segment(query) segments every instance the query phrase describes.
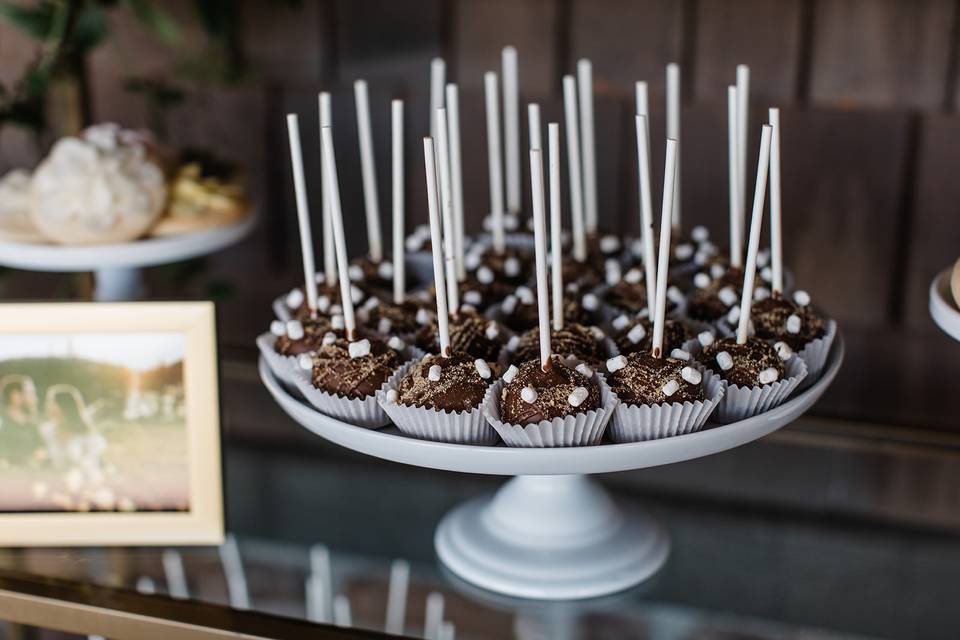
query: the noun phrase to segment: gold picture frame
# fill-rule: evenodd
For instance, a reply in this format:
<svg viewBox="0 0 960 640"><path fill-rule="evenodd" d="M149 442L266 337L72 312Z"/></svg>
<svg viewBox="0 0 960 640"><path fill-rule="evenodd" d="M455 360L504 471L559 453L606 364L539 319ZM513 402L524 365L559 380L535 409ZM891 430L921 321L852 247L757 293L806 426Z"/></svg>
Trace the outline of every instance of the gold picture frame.
<svg viewBox="0 0 960 640"><path fill-rule="evenodd" d="M59 303L8 303L0 305L0 339L6 336L14 352L32 339L67 339L70 345L85 338L87 346L123 337L127 345L148 344L151 336L182 335L182 359L177 361L178 408L167 412L178 420L172 430L185 426L185 435L176 430L180 450L185 448L185 467L188 477L186 490L181 481L176 487L189 498L177 509L141 510L137 507L83 510L37 510L0 511L0 546L82 546L222 544L224 534L218 380L214 304L205 302ZM49 402L50 386L46 392L51 414L57 412L56 402ZM0 468L0 493L4 492L3 472ZM52 464L39 454L41 462L30 465ZM44 485L33 484L35 495ZM71 349L69 358L78 358Z"/></svg>

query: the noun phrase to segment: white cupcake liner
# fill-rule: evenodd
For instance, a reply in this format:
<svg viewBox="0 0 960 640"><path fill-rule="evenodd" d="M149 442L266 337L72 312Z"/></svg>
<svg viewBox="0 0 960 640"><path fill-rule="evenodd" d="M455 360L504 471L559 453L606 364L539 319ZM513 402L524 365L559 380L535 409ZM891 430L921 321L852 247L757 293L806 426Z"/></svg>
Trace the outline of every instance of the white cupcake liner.
<svg viewBox="0 0 960 640"><path fill-rule="evenodd" d="M634 442L677 436L699 431L725 395L725 388L722 380L711 371L703 370L705 397L703 401L649 405L633 405L620 401L615 410L610 423L609 432L612 440L617 443Z"/></svg>
<svg viewBox="0 0 960 640"><path fill-rule="evenodd" d="M270 370L280 381L290 387L296 388L296 372L298 369L297 356L285 356L276 352L275 347L277 337L269 332L257 336L256 343Z"/></svg>
<svg viewBox="0 0 960 640"><path fill-rule="evenodd" d="M428 408L405 405L387 400L387 393L391 390L399 390L400 381L420 359L405 364L389 378L383 388L376 393L379 404L392 421L403 434L418 439L470 445L492 445L499 441L498 434L483 416L483 401L471 411L452 412Z"/></svg>
<svg viewBox="0 0 960 640"><path fill-rule="evenodd" d="M377 398L378 393L386 388L387 381L374 393L367 397L359 399L353 399L328 393L316 388L312 381L312 371L305 371L294 364L295 368L294 377L294 382L297 388L306 400L316 409L326 415L359 427L368 428L378 428L389 424L390 420L380 405ZM409 349L404 355L404 363L409 362Z"/></svg>
<svg viewBox="0 0 960 640"><path fill-rule="evenodd" d="M807 366L800 357L793 357L786 362L785 377L771 384L751 387L743 387L724 382L725 392L713 416L714 420L721 423L729 423L745 419L767 411L784 402L799 385L807 375Z"/></svg>
<svg viewBox="0 0 960 640"><path fill-rule="evenodd" d="M829 353L837 332L837 323L832 319L827 320L826 332L824 336L808 343L797 355L803 360L807 367L808 371L804 384L807 385L814 383L818 380L825 366Z"/></svg>
<svg viewBox="0 0 960 640"><path fill-rule="evenodd" d="M494 383L487 392L483 404L483 412L488 422L496 430L507 446L516 447L559 447L600 445L604 432L618 404L618 400L602 377L595 373L593 380L600 386L601 396L601 405L599 409L558 418L530 425L517 425L503 422L501 418L500 405L501 392L504 386L502 379Z"/></svg>

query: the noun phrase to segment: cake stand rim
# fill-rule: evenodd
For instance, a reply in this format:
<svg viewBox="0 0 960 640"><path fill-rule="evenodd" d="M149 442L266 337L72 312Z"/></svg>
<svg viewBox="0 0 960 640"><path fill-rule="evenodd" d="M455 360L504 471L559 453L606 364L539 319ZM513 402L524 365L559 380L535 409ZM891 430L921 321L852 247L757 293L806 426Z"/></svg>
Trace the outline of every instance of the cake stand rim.
<svg viewBox="0 0 960 640"><path fill-rule="evenodd" d="M324 415L292 396L282 387L261 356L258 367L261 379L273 398L288 415L306 429L327 440L363 454L409 465L456 472L511 476L522 475L557 475L610 473L670 464L722 452L749 443L783 427L800 417L819 399L833 381L844 359L844 343L842 334L838 333L821 378L782 405L752 418L683 435L642 442L566 448L514 448L502 446L479 446L427 441L355 426Z"/></svg>
<svg viewBox="0 0 960 640"><path fill-rule="evenodd" d="M932 319L937 326L949 336L960 342L960 310L953 301L949 289L949 281L954 267L951 266L938 273L931 282L929 290L929 312Z"/></svg>

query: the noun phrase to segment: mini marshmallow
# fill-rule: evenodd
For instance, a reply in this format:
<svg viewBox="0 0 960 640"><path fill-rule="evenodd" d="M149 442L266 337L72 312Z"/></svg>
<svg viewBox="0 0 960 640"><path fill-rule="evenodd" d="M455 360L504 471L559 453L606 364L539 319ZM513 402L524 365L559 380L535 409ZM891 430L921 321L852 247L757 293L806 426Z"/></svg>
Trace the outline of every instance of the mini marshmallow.
<svg viewBox="0 0 960 640"><path fill-rule="evenodd" d="M357 321L362 324L366 324L369 320L369 311L365 308L361 308L356 310L356 314L355 316Z"/></svg>
<svg viewBox="0 0 960 640"><path fill-rule="evenodd" d="M613 328L619 331L625 328L629 323L629 318L625 315L620 315L613 320L611 324Z"/></svg>
<svg viewBox="0 0 960 640"><path fill-rule="evenodd" d="M719 264L713 264L710 269L710 274L713 279L719 279L725 274L725 270L723 266Z"/></svg>
<svg viewBox="0 0 960 640"><path fill-rule="evenodd" d="M355 281L360 281L364 280L364 273L362 268L358 265L350 265L348 268L348 275L350 280Z"/></svg>
<svg viewBox="0 0 960 640"><path fill-rule="evenodd" d="M467 270L476 270L480 266L481 262L481 255L474 253L470 253L465 256L464 261L464 265Z"/></svg>
<svg viewBox="0 0 960 640"><path fill-rule="evenodd" d="M706 252L700 250L694 255L693 262L698 266L702 266L706 264L709 260L711 256Z"/></svg>
<svg viewBox="0 0 960 640"><path fill-rule="evenodd" d="M415 319L417 323L421 325L425 325L429 324L431 319L429 313L425 308L421 308L417 311Z"/></svg>
<svg viewBox="0 0 960 640"><path fill-rule="evenodd" d="M588 328L591 334L595 341L599 342L604 340L606 336L602 330L598 327L593 325Z"/></svg>
<svg viewBox="0 0 960 640"><path fill-rule="evenodd" d="M759 251L757 255L756 262L757 266L761 267L765 267L769 264L770 260L770 252L768 248L766 248Z"/></svg>
<svg viewBox="0 0 960 640"><path fill-rule="evenodd" d="M474 361L474 363L477 371L480 377L485 380L490 378L492 373L490 368L488 364L484 359L479 358Z"/></svg>
<svg viewBox="0 0 960 640"><path fill-rule="evenodd" d="M808 306L811 302L811 297L806 291L802 290L797 290L793 295L794 302L798 305L803 307Z"/></svg>
<svg viewBox="0 0 960 640"><path fill-rule="evenodd" d="M273 320L270 325L270 331L274 336L279 337L286 335L286 325L283 321L279 320Z"/></svg>
<svg viewBox="0 0 960 640"><path fill-rule="evenodd" d="M472 305L480 305L482 302L482 298L481 293L475 290L466 291L463 295L463 299L464 303Z"/></svg>
<svg viewBox="0 0 960 640"><path fill-rule="evenodd" d="M647 333L646 329L642 324L638 323L628 332L627 337L634 344L638 343L646 337Z"/></svg>
<svg viewBox="0 0 960 640"><path fill-rule="evenodd" d="M535 297L531 289L525 286L519 286L516 290L516 296L522 303L532 305L535 301Z"/></svg>
<svg viewBox="0 0 960 640"><path fill-rule="evenodd" d="M689 361L691 357L690 353L684 350L679 348L675 348L670 352L670 357L678 360Z"/></svg>
<svg viewBox="0 0 960 640"><path fill-rule="evenodd" d="M342 306L338 304L330 305L329 312L332 315L342 315L343 311Z"/></svg>
<svg viewBox="0 0 960 640"><path fill-rule="evenodd" d="M405 241L405 246L406 250L412 253L417 252L422 248L424 241L422 238L414 236L408 236Z"/></svg>
<svg viewBox="0 0 960 640"><path fill-rule="evenodd" d="M709 230L705 226L699 225L694 227L691 231L690 235L692 240L696 242L701 243L705 241L709 238Z"/></svg>
<svg viewBox="0 0 960 640"><path fill-rule="evenodd" d="M621 246L619 238L612 235L607 235L600 238L599 247L602 253L607 254L613 253L619 251Z"/></svg>
<svg viewBox="0 0 960 640"><path fill-rule="evenodd" d="M490 340L494 340L499 334L499 328L495 322L491 321L486 327L485 332L485 336Z"/></svg>
<svg viewBox="0 0 960 640"><path fill-rule="evenodd" d="M389 389L386 394L386 398L388 402L395 404L399 401L399 392L395 389Z"/></svg>
<svg viewBox="0 0 960 640"><path fill-rule="evenodd" d="M495 278L493 271L489 267L485 266L482 266L477 269L476 276L478 281L483 284L489 284L493 282Z"/></svg>
<svg viewBox="0 0 960 640"><path fill-rule="evenodd" d="M393 267L391 262L387 261L383 261L378 265L377 272L380 277L384 279L391 279L393 276Z"/></svg>
<svg viewBox="0 0 960 640"><path fill-rule="evenodd" d="M337 329L345 329L345 323L344 316L340 315L335 315L330 318L330 323L332 328Z"/></svg>
<svg viewBox="0 0 960 640"><path fill-rule="evenodd" d="M392 328L392 322L387 318L381 318L378 323L377 329L380 334L386 334L390 332Z"/></svg>
<svg viewBox="0 0 960 640"><path fill-rule="evenodd" d="M721 302L728 307L735 305L738 301L738 297L732 286L726 286L719 290L717 294Z"/></svg>
<svg viewBox="0 0 960 640"><path fill-rule="evenodd" d="M319 312L326 313L330 309L331 301L328 296L319 296L317 302L317 307Z"/></svg>
<svg viewBox="0 0 960 640"><path fill-rule="evenodd" d="M698 341L704 348L710 345L714 342L715 338L713 333L707 330L700 332L697 336Z"/></svg>
<svg viewBox="0 0 960 640"><path fill-rule="evenodd" d="M507 384L511 383L518 373L519 369L514 365L510 365L508 369L503 374L502 378Z"/></svg>
<svg viewBox="0 0 960 640"><path fill-rule="evenodd" d="M371 342L367 339L363 339L358 341L349 343L348 348L349 355L352 359L364 357L370 354L371 350Z"/></svg>
<svg viewBox="0 0 960 640"><path fill-rule="evenodd" d="M797 334L801 330L802 322L800 317L795 314L791 314L786 321L786 331L791 334Z"/></svg>
<svg viewBox="0 0 960 640"><path fill-rule="evenodd" d="M528 386L521 389L521 399L527 403L531 403L535 402L538 396L537 391L532 387Z"/></svg>
<svg viewBox="0 0 960 640"><path fill-rule="evenodd" d="M772 269L768 266L766 266L761 269L760 275L762 280L768 283L772 281Z"/></svg>
<svg viewBox="0 0 960 640"><path fill-rule="evenodd" d="M335 343L337 338L336 334L332 332L326 332L322 339L322 345L327 346L331 345Z"/></svg>
<svg viewBox="0 0 960 640"><path fill-rule="evenodd" d="M703 272L699 272L694 276L693 281L694 285L698 288L704 288L708 287L711 283L711 279L709 275Z"/></svg>
<svg viewBox="0 0 960 640"><path fill-rule="evenodd" d="M438 365L433 365L429 368L428 375L428 380L435 382L440 381L441 377L441 367Z"/></svg>
<svg viewBox="0 0 960 640"><path fill-rule="evenodd" d="M613 269L607 269L605 273L605 281L608 286L613 286L620 282L621 278L621 271L619 267Z"/></svg>
<svg viewBox="0 0 960 640"><path fill-rule="evenodd" d="M638 258L643 256L645 251L644 244L642 238L633 240L630 245L630 250L633 255Z"/></svg>
<svg viewBox="0 0 960 640"><path fill-rule="evenodd" d="M753 295L755 301L761 301L769 298L771 294L769 290L765 287L757 287L754 292L754 297Z"/></svg>
<svg viewBox="0 0 960 640"><path fill-rule="evenodd" d="M639 269L635 268L630 268L627 272L624 277L625 281L630 284L636 284L640 283L643 277L642 273Z"/></svg>
<svg viewBox="0 0 960 640"><path fill-rule="evenodd" d="M286 323L286 332L288 337L292 340L301 340L304 336L304 329L302 323L297 320L291 320Z"/></svg>
<svg viewBox="0 0 960 640"><path fill-rule="evenodd" d="M704 241L700 246L699 250L704 253L710 256L716 255L718 251L717 246L709 241Z"/></svg>
<svg viewBox="0 0 960 640"><path fill-rule="evenodd" d="M606 365L608 371L612 373L621 369L627 366L628 362L626 357L622 355L619 355L614 357L607 360Z"/></svg>
<svg viewBox="0 0 960 640"><path fill-rule="evenodd" d="M584 309L588 311L595 311L599 306L599 300L596 295L589 293L584 295L581 302Z"/></svg>
<svg viewBox="0 0 960 640"><path fill-rule="evenodd" d="M472 313L477 311L476 307L470 304L460 304L459 311L467 313Z"/></svg>
<svg viewBox="0 0 960 640"><path fill-rule="evenodd" d="M516 350L519 344L520 338L516 335L512 335L505 346L508 351L512 352Z"/></svg>
<svg viewBox="0 0 960 640"><path fill-rule="evenodd" d="M285 300L287 307L294 310L299 308L304 303L304 296L303 292L295 288L288 293Z"/></svg>
<svg viewBox="0 0 960 640"><path fill-rule="evenodd" d="M350 290L350 294L351 300L354 304L358 304L360 302L364 299L364 293L361 289L357 287L352 285Z"/></svg>
<svg viewBox="0 0 960 640"><path fill-rule="evenodd" d="M518 301L516 296L512 295L508 295L501 304L501 311L506 314L510 314L514 312Z"/></svg>
<svg viewBox="0 0 960 640"><path fill-rule="evenodd" d="M676 245L674 251L674 255L677 259L682 261L689 260L693 255L695 250L693 246L687 243Z"/></svg>
<svg viewBox="0 0 960 640"><path fill-rule="evenodd" d="M729 311L726 316L726 322L732 326L739 324L740 314L740 308L737 306L733 306Z"/></svg>
<svg viewBox="0 0 960 640"><path fill-rule="evenodd" d="M508 257L504 262L504 273L509 277L514 277L520 274L520 264L518 260L514 257Z"/></svg>
<svg viewBox="0 0 960 640"><path fill-rule="evenodd" d="M679 383L675 380L671 379L662 387L662 391L665 396L671 396L678 391L680 387Z"/></svg>
<svg viewBox="0 0 960 640"><path fill-rule="evenodd" d="M666 296L668 300L679 306L685 302L685 297L681 290L675 286L669 286L666 291Z"/></svg>
<svg viewBox="0 0 960 640"><path fill-rule="evenodd" d="M568 402L571 406L576 407L580 406L588 397L589 393L586 388L581 386L582 387L577 387L572 391L568 397Z"/></svg>
<svg viewBox="0 0 960 640"><path fill-rule="evenodd" d="M301 370L308 371L312 370L313 366L313 358L308 354L304 353L299 355L297 359L298 365Z"/></svg>
<svg viewBox="0 0 960 640"><path fill-rule="evenodd" d="M681 370L681 377L690 384L697 385L702 381L702 374L695 368L687 366Z"/></svg>
<svg viewBox="0 0 960 640"><path fill-rule="evenodd" d="M397 336L393 336L388 340L387 345L392 349L398 351L402 351L406 346L405 342Z"/></svg>
<svg viewBox="0 0 960 640"><path fill-rule="evenodd" d="M772 367L765 369L758 374L758 381L762 384L769 384L774 382L779 379L779 374L776 368Z"/></svg>
<svg viewBox="0 0 960 640"><path fill-rule="evenodd" d="M782 361L788 361L793 355L793 351L787 343L783 341L777 341L773 346L781 360Z"/></svg>
<svg viewBox="0 0 960 640"><path fill-rule="evenodd" d="M716 363L720 366L721 370L726 371L733 367L733 360L730 354L726 351L722 351L716 355Z"/></svg>
<svg viewBox="0 0 960 640"><path fill-rule="evenodd" d="M592 378L594 374L594 370L584 363L576 365L575 370L582 375L588 378Z"/></svg>
<svg viewBox="0 0 960 640"><path fill-rule="evenodd" d="M370 310L379 305L380 301L376 296L372 296L365 301L362 307L363 309Z"/></svg>

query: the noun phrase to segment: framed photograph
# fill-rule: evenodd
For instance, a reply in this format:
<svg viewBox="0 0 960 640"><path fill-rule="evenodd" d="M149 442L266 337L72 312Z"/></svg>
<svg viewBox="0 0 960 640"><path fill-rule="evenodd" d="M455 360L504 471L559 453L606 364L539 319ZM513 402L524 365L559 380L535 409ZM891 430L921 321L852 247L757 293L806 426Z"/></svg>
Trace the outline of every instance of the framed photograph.
<svg viewBox="0 0 960 640"><path fill-rule="evenodd" d="M0 546L155 545L218 544L224 539L218 386L214 307L210 302L139 303L24 303L0 305Z"/></svg>

